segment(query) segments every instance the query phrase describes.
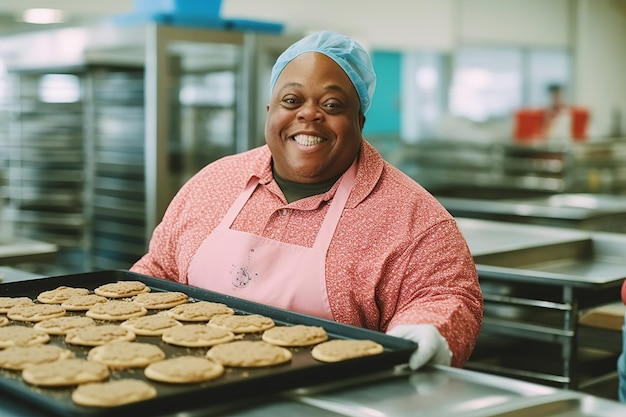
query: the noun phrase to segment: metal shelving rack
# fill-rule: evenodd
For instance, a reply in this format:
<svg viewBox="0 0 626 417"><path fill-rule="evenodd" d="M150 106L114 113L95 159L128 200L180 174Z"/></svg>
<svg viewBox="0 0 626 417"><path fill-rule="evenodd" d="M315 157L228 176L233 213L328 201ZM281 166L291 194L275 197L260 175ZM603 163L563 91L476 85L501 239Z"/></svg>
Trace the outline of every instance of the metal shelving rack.
<svg viewBox="0 0 626 417"><path fill-rule="evenodd" d="M9 231L9 223L6 219L5 208L8 195L8 185L7 187L8 165L10 160L8 151L9 147L9 141L8 137L9 131L9 87L8 77L0 72L0 149L5 150L0 153L0 241L3 241L8 235L12 233L12 227Z"/></svg>
<svg viewBox="0 0 626 417"><path fill-rule="evenodd" d="M7 152L8 156L7 215L15 235L57 244L60 248L57 258L59 265L75 270L85 270L88 266L86 257L88 246L84 198L85 182L85 157L83 136L83 102L81 97L65 102L50 102L43 98L41 85L48 76L62 76L73 77L80 85L84 75L81 70L67 69L58 69L54 72L42 71L10 72L11 92L9 104L8 141ZM71 95L75 91L66 91Z"/></svg>
<svg viewBox="0 0 626 417"><path fill-rule="evenodd" d="M144 125L144 101L143 68L103 67L94 67L89 73L90 112L88 116L92 122L88 154L90 158L88 166L92 185L89 189L91 228L91 263L94 269L124 269L137 260L145 251L145 232Z"/></svg>
<svg viewBox="0 0 626 417"><path fill-rule="evenodd" d="M22 80L12 99L12 111L10 169L8 192L12 223L17 226L16 233L62 245L78 255L79 261L67 265L70 273L96 269L127 268L146 251L149 239L171 199L185 180L204 165L227 153L240 152L263 143L264 110L268 99L267 82L273 61L294 39L282 35L241 31L169 26L150 22L134 25L107 24L14 36L0 43L0 57L14 77ZM63 198L57 205L57 217L51 222L65 233L75 231L74 240L62 240L60 235L47 233L41 220L27 230L29 214L25 205L25 175L34 173L21 167L26 163L22 150L28 147L24 134L36 124L28 118L26 79L62 70L75 74L81 79L81 100L71 106L51 105L49 125L38 133L47 137L58 123L66 122L65 131L58 127L59 147L51 153L47 143L37 142L29 150L50 162L56 157L73 186L66 185L65 189L51 186L52 171L41 172L31 178L44 184L40 189L49 195L48 203ZM233 78L233 102L217 103L205 100L182 100L181 91L211 75L227 71ZM63 50L58 53L33 53L43 40L61 42ZM39 219L52 204L43 204L38 215ZM72 222L59 222L59 216L73 218ZM62 42L71 38L85 42Z"/></svg>
<svg viewBox="0 0 626 417"><path fill-rule="evenodd" d="M542 143L480 143L457 141L435 140L405 146L397 151L396 164L435 194L453 196L464 196L464 190L471 190L465 195L474 196L480 193L488 197L502 197L506 191L512 196L570 192L609 193L617 194L626 192L626 140L622 138L609 138L601 140L591 140L584 142Z"/></svg>

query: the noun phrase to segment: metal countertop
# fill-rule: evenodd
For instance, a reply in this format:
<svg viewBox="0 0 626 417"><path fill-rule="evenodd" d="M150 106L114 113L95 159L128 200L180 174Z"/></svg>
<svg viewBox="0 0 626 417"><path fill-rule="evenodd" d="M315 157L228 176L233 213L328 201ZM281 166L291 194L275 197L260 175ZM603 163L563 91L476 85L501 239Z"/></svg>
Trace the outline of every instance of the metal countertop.
<svg viewBox="0 0 626 417"><path fill-rule="evenodd" d="M165 414L158 417L182 417L219 416L223 417L292 416L311 417L334 416L365 417L442 416L461 415L465 417L513 417L531 415L535 417L614 417L626 415L626 404L578 393L466 370L444 367L429 367L414 373L404 368L360 378L340 384L301 389L268 398L256 400L248 399L236 404L183 411L172 414ZM10 398L5 393L0 393L0 414L9 417L50 417L44 412Z"/></svg>
<svg viewBox="0 0 626 417"><path fill-rule="evenodd" d="M467 242L475 261L479 275L506 281L533 282L537 283L596 289L618 287L626 277L626 234L598 232L539 225L520 224L478 219L457 217L456 221Z"/></svg>
<svg viewBox="0 0 626 417"><path fill-rule="evenodd" d="M594 231L617 232L626 232L626 195L579 193L565 193L542 196L531 196L524 198L486 198L438 196L439 202L454 216L517 223L551 226Z"/></svg>
<svg viewBox="0 0 626 417"><path fill-rule="evenodd" d="M509 251L562 243L589 238L592 234L587 231L566 229L546 226L521 224L463 217L454 217L468 244L470 250L473 256L478 256Z"/></svg>
<svg viewBox="0 0 626 417"><path fill-rule="evenodd" d="M626 196L613 196L601 195L595 196L588 194L558 194L546 197L536 197L521 199L496 199L492 200L455 197L437 197L441 204L449 210L453 212L480 213L491 215L514 216L521 218L530 217L563 220L583 220L601 216L626 214Z"/></svg>
<svg viewBox="0 0 626 417"><path fill-rule="evenodd" d="M0 264L13 264L23 262L27 262L45 260L52 258L58 251L57 245L45 242L30 239L13 237L0 237Z"/></svg>

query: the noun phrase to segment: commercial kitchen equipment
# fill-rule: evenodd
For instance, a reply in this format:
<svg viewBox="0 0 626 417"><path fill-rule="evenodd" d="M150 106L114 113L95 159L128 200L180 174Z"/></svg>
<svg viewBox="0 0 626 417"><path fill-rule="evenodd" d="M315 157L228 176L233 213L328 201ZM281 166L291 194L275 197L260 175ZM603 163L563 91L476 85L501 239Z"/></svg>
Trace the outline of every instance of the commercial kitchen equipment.
<svg viewBox="0 0 626 417"><path fill-rule="evenodd" d="M499 374L572 389L587 387L612 375L615 379L617 354L621 351L621 332L615 332L612 343L603 346L582 337L578 319L582 311L620 300L620 288L626 276L626 235L614 233L588 231L536 225L518 224L466 218L456 218L460 228L467 241L475 261L485 301L483 328L475 351L468 366L472 369ZM583 348L601 349L605 354L595 356L591 370L583 366Z"/></svg>
<svg viewBox="0 0 626 417"><path fill-rule="evenodd" d="M489 141L435 139L402 146L391 156L395 164L437 196L456 197L481 197L489 199L536 196L560 193L595 193L618 194L626 191L626 138L595 138L584 141L565 141L554 142L546 141L518 143L509 138Z"/></svg>
<svg viewBox="0 0 626 417"><path fill-rule="evenodd" d="M31 262L37 262L53 260L58 250L57 245L32 239L20 238L4 236L0 236L0 265L10 265Z"/></svg>
<svg viewBox="0 0 626 417"><path fill-rule="evenodd" d="M256 398L242 398L236 402L217 405L211 404L194 408L179 404L182 411L150 414L155 417L177 417L182 415L190 417L210 416L231 417L291 416L308 417L350 417L377 416L400 417L418 416L447 417L451 415L461 415L465 417L518 417L531 415L537 417L622 417L626 411L626 405L618 402L576 392L563 390L468 370L443 367L429 367L415 372L402 368L379 372L333 384L300 388ZM50 417L46 413L19 399L0 393L0 412L7 417Z"/></svg>
<svg viewBox="0 0 626 417"><path fill-rule="evenodd" d="M595 193L561 193L521 198L495 198L489 199L441 196L437 197L439 201L453 216L518 223L522 223L580 229L592 231L603 231L619 233L626 233L626 195Z"/></svg>

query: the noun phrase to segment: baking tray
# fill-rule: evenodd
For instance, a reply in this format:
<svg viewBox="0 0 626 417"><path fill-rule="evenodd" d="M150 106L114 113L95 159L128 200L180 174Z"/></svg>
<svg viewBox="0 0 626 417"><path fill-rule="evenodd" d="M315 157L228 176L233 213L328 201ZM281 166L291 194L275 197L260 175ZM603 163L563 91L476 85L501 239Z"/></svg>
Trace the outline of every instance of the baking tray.
<svg viewBox="0 0 626 417"><path fill-rule="evenodd" d="M236 314L260 314L270 317L279 325L305 324L324 327L331 339L371 339L383 345L385 351L378 355L331 363L317 362L310 354L311 347L291 348L293 359L286 364L263 368L227 368L224 375L212 381L188 384L169 384L149 381L157 390L156 398L126 405L106 408L85 407L74 404L71 399L72 388L40 388L31 386L23 381L19 372L0 370L0 390L19 397L48 412L63 416L119 416L120 414L157 415L189 410L210 404L220 405L264 397L293 389L346 379L391 368L399 364L406 363L417 346L414 342L390 336L383 333L338 323L273 307L170 281L134 273L124 270L109 270L36 279L0 285L0 296L27 296L35 299L40 292L53 289L61 285L94 289L102 284L125 280L142 281L154 291L178 291L186 293L192 300L203 300L223 303L234 309ZM168 357L178 356L182 354L204 355L209 348L185 348L165 344L159 337L137 336L136 341L157 344L162 348ZM62 336L51 336L50 343L64 346L74 351L77 357L86 357L89 348L65 344ZM142 369L112 370L111 379L130 377L145 380ZM245 339L259 339L260 334L245 335Z"/></svg>

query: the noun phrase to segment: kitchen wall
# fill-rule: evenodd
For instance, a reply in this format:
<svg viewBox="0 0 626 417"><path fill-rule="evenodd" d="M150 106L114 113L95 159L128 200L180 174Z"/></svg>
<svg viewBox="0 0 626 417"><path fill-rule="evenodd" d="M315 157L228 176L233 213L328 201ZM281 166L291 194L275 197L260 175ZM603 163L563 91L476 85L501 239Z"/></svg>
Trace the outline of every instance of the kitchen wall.
<svg viewBox="0 0 626 417"><path fill-rule="evenodd" d="M289 32L313 31L323 29L338 30L353 36L372 48L388 48L392 49L403 48L431 48L448 51L454 47L455 35L455 0L414 0L410 1L394 0L382 2L375 0L318 0L313 2L306 0L224 0L222 6L222 16L255 18L273 21L279 21L285 24L285 30Z"/></svg>
<svg viewBox="0 0 626 417"><path fill-rule="evenodd" d="M408 2L401 0L387 0L383 2L371 0L319 0L312 2L305 0L223 0L222 11L224 17L241 17L284 22L287 32L303 32L324 29L343 31L355 37L371 49L407 50L420 49L452 52L456 47L466 45L510 45L536 47L570 47L574 57L574 84L570 92L571 102L591 108L594 134L598 136L610 135L616 131L626 132L626 56L626 0L415 0ZM614 125L621 114L620 129Z"/></svg>
<svg viewBox="0 0 626 417"><path fill-rule="evenodd" d="M593 115L593 126L599 136L610 134L619 129L615 126L616 114L621 115L621 131L626 133L626 77L622 76L626 70L626 0L410 0L339 0L222 0L222 16L284 22L287 33L298 33L323 29L331 29L349 33L372 49L407 50L419 49L452 53L458 46L473 45L504 45L570 48L575 57L573 72L575 83L568 92L573 102L590 107ZM67 8L73 16L126 13L133 10L134 0L108 0L104 2L87 2L72 0L1 0L0 11L17 10L29 7L52 7Z"/></svg>
<svg viewBox="0 0 626 417"><path fill-rule="evenodd" d="M626 16L626 2L613 0L582 0L577 3L577 13L579 17L575 43L575 74L576 98L579 102L587 104L593 111L596 129L603 129L605 133L609 134L613 131L620 130L622 135L626 135L626 75ZM618 118L620 127L614 126Z"/></svg>

